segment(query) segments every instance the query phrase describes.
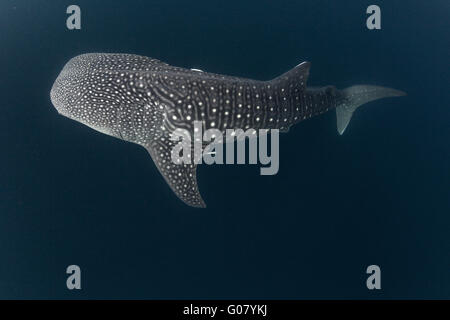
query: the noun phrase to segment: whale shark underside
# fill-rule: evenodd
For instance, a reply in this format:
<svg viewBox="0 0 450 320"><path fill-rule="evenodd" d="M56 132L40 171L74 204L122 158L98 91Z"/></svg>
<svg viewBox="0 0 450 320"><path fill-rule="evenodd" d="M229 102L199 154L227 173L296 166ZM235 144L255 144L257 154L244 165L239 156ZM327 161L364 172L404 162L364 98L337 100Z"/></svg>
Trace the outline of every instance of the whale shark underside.
<svg viewBox="0 0 450 320"><path fill-rule="evenodd" d="M205 72L197 69L187 69L171 66L156 59L130 54L89 53L77 56L68 61L54 83L50 95L52 103L60 114L80 122L94 129L117 138L142 145L147 149L162 175L176 195L187 204L194 207L206 207L197 185L195 164L176 164L171 161L171 151L175 143L170 138L170 133L179 128L194 132L193 121L201 121L204 130L214 128L223 132L227 129L278 129L284 133L294 124L332 109L336 109L337 129L340 135L345 131L355 110L361 105L381 98L406 95L401 91L373 85L357 85L341 90L331 86L312 88L306 86L310 69L310 62L304 62L285 73L269 81L260 81Z"/></svg>

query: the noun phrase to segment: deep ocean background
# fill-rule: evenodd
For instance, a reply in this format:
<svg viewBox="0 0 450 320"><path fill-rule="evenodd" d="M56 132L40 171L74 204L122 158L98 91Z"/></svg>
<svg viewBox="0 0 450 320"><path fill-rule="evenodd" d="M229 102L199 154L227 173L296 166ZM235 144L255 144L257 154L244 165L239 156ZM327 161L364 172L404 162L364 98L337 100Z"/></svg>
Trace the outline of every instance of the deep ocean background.
<svg viewBox="0 0 450 320"><path fill-rule="evenodd" d="M323 1L167 1L5 1L0 2L0 270L0 299L153 298L246 298L333 299L450 298L450 107L449 102L450 2L446 0L422 1ZM267 81L305 60L313 62L308 85L336 85L339 89L355 84L376 84L407 91L407 97L375 101L357 110L344 136L337 135L334 111L299 124L280 136L280 171L274 176L259 176L259 165L198 167L199 188L209 208L201 210L185 206L168 188L144 148L109 137L57 114L49 99L50 87L65 63L76 55L89 52L122 52L152 56L173 65ZM66 289L66 266L77 263L82 268L82 291ZM82 30L71 31L66 28L66 9L71 3L81 6ZM373 3L381 6L382 30L367 30L365 9ZM369 291L366 287L366 267L372 264L380 265L382 290Z"/></svg>

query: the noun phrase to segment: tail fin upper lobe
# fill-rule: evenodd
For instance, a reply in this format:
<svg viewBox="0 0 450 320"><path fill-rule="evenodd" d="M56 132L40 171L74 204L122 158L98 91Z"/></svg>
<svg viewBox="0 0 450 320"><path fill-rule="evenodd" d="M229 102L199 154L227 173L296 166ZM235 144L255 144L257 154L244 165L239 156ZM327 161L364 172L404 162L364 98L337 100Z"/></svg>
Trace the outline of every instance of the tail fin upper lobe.
<svg viewBox="0 0 450 320"><path fill-rule="evenodd" d="M382 98L407 95L404 92L389 88L370 85L356 85L347 88L341 91L343 95L342 100L336 108L337 124L337 129L340 135L342 135L351 119L354 111L360 106L371 101L377 100Z"/></svg>

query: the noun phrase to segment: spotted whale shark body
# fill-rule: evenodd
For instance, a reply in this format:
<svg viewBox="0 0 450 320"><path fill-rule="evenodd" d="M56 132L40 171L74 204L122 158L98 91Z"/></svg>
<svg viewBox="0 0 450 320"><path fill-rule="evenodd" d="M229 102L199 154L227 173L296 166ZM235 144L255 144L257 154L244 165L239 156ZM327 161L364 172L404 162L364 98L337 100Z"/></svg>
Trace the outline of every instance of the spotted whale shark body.
<svg viewBox="0 0 450 320"><path fill-rule="evenodd" d="M145 147L168 184L178 197L192 207L206 207L199 191L196 178L196 164L174 164L171 159L171 151L175 143L169 136L177 128L185 129L192 133L194 129L194 121L201 121L204 130L214 128L224 131L228 129L278 129L285 132L294 124L332 109L336 109L338 133L343 134L356 108L363 104L380 98L405 95L402 91L377 86L359 85L340 90L332 86L317 88L306 87L311 63L304 62L278 77L269 81L260 81L204 72L197 69L187 69L171 66L158 60L138 55L91 53L75 57L66 64L53 85L50 95L53 104L60 114L80 122L98 131Z"/></svg>

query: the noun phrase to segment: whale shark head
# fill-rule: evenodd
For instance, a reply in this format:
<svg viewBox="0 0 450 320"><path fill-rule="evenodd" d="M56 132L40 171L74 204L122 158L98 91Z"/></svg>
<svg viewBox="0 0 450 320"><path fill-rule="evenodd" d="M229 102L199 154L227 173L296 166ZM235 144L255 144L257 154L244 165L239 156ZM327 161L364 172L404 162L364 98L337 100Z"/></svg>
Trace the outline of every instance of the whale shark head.
<svg viewBox="0 0 450 320"><path fill-rule="evenodd" d="M53 104L58 113L66 117L82 123L98 131L109 135L116 136L113 129L117 108L112 96L108 94L107 84L104 78L97 77L95 70L92 65L92 54L85 54L71 59L64 67L56 79L50 92L50 97Z"/></svg>
<svg viewBox="0 0 450 320"><path fill-rule="evenodd" d="M50 97L53 104L58 113L67 117L75 116L77 113L77 109L81 108L77 104L83 97L86 94L80 76L81 70L86 71L86 67L81 63L80 59L75 58L68 61L56 79L50 92Z"/></svg>

